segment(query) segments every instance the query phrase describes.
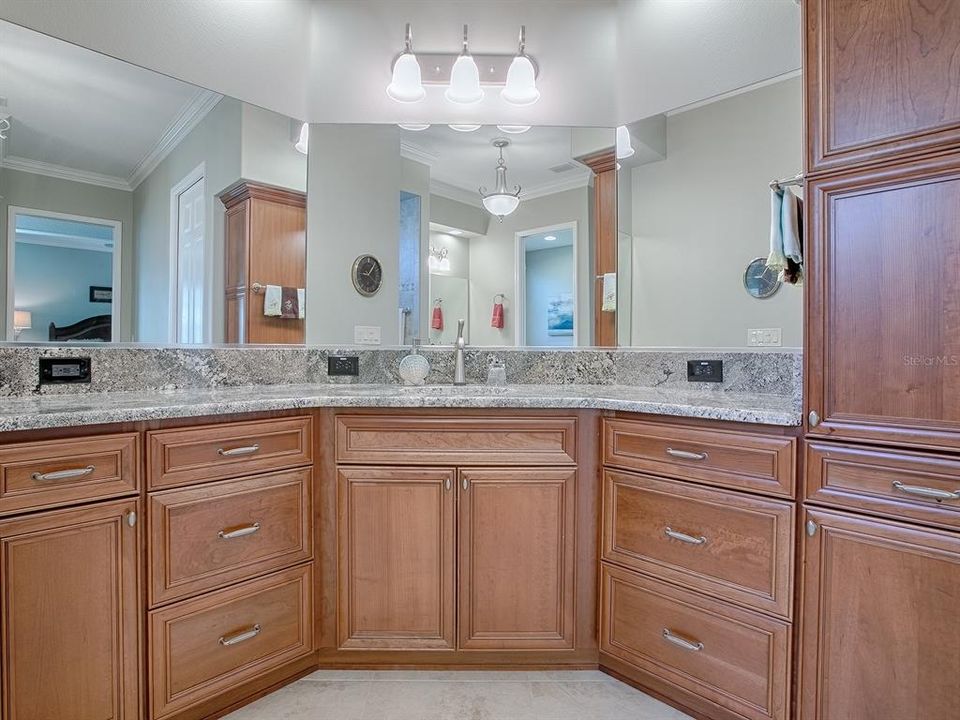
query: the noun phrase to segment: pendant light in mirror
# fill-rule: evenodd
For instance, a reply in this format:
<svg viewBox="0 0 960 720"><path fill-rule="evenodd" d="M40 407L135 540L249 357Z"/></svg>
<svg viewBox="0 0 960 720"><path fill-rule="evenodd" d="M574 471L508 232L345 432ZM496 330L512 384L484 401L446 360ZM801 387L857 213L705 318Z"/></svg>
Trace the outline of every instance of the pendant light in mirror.
<svg viewBox="0 0 960 720"><path fill-rule="evenodd" d="M519 196L521 189L519 185L514 186L514 192L509 191L506 180L506 167L502 149L510 145L510 141L503 137L494 139L491 144L499 150L499 157L496 168L496 185L493 191L488 193L483 185L479 189L484 207L502 222L504 217L515 211L520 203Z"/></svg>
<svg viewBox="0 0 960 720"><path fill-rule="evenodd" d="M418 61L412 50L412 40L411 25L407 22L405 37L405 49L394 62L392 73L392 79L386 90L389 97L398 102L405 103L411 103L423 100L427 96L422 84L421 69Z"/></svg>
<svg viewBox="0 0 960 720"><path fill-rule="evenodd" d="M628 128L625 126L619 126L616 130L616 160L625 159L634 155L634 153Z"/></svg>
<svg viewBox="0 0 960 720"><path fill-rule="evenodd" d="M518 52L508 69L506 84L501 93L501 98L508 103L518 106L525 106L534 104L540 99L540 93L536 87L536 69L532 61L525 53L525 26L521 26Z"/></svg>
<svg viewBox="0 0 960 720"><path fill-rule="evenodd" d="M461 53L452 67L449 87L445 92L446 99L454 103L462 105L470 105L480 102L484 97L484 90L480 87L479 70L476 63L468 51L468 25L463 25L463 40Z"/></svg>

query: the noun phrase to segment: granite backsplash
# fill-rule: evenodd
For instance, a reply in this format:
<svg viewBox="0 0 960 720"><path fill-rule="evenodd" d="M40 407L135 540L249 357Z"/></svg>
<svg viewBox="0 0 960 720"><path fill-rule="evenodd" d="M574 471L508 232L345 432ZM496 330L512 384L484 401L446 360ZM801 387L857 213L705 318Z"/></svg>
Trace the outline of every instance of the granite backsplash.
<svg viewBox="0 0 960 720"><path fill-rule="evenodd" d="M128 346L69 346L0 346L0 396L12 397L45 394L213 388L258 385L329 383L399 383L398 363L409 350L397 348L311 346L213 347L200 348ZM722 351L622 349L566 349L468 348L466 352L467 381L472 384L485 383L488 365L494 358L505 362L508 383L556 385L621 385L684 389L688 391L756 393L801 398L802 358L800 351ZM38 358L90 356L93 377L89 384L38 386ZM450 348L421 349L432 365L427 384L443 384L453 382L453 352ZM723 361L723 383L689 383L686 378L687 359L718 359ZM360 377L328 377L326 360L331 353L359 356Z"/></svg>

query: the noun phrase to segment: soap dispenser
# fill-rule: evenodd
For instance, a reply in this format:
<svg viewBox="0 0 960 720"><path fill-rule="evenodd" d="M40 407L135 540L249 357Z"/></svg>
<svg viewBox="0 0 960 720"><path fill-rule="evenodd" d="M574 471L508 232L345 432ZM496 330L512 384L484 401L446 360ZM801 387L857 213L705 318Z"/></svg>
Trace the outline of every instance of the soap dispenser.
<svg viewBox="0 0 960 720"><path fill-rule="evenodd" d="M418 386L423 384L430 370L430 365L426 357L420 354L420 339L414 337L411 352L402 359L399 365L399 375L404 384Z"/></svg>

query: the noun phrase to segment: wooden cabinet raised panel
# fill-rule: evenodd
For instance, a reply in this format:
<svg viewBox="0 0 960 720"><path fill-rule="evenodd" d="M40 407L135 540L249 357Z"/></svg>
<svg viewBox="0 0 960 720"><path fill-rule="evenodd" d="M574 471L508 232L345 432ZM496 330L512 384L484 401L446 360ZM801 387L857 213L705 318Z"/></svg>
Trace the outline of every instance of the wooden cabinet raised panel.
<svg viewBox="0 0 960 720"><path fill-rule="evenodd" d="M814 240L808 254L806 385L808 413L816 413L820 423L808 422L810 435L954 450L960 449L960 247L960 154L876 171L866 171L811 182L808 189Z"/></svg>
<svg viewBox="0 0 960 720"><path fill-rule="evenodd" d="M806 538L800 663L801 688L798 699L800 720L859 720L863 719L934 720L960 717L960 693L956 684L960 673L960 625L957 621L957 610L960 605L960 537L952 533L921 529L891 522L867 519L839 513L809 510L805 519L817 524L816 533Z"/></svg>
<svg viewBox="0 0 960 720"><path fill-rule="evenodd" d="M339 611L338 646L343 649L455 649L455 631L455 470L447 469L355 468L338 470Z"/></svg>
<svg viewBox="0 0 960 720"><path fill-rule="evenodd" d="M465 649L566 649L574 647L575 503L575 469L472 469L459 471L459 647Z"/></svg>
<svg viewBox="0 0 960 720"><path fill-rule="evenodd" d="M960 145L960 62L960 3L950 0L806 0L806 64L808 131L808 170L812 172Z"/></svg>
<svg viewBox="0 0 960 720"><path fill-rule="evenodd" d="M141 718L140 601L138 574L139 523L131 527L128 518L136 518L137 500L126 500L0 521L0 580L2 584L2 717L6 720L51 720L56 719L137 720Z"/></svg>

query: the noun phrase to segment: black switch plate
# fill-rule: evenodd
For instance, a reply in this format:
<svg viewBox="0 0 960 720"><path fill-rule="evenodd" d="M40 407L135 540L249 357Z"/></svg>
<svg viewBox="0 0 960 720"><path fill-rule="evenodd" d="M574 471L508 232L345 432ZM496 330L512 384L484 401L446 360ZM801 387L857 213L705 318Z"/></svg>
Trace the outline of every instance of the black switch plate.
<svg viewBox="0 0 960 720"><path fill-rule="evenodd" d="M39 361L39 381L41 385L48 384L85 383L91 383L91 362L89 357L63 358L41 357Z"/></svg>
<svg viewBox="0 0 960 720"><path fill-rule="evenodd" d="M355 377L359 375L359 360L358 356L342 356L334 355L328 357L328 376L353 376Z"/></svg>
<svg viewBox="0 0 960 720"><path fill-rule="evenodd" d="M721 360L687 360L687 379L691 382L723 382L723 364Z"/></svg>

